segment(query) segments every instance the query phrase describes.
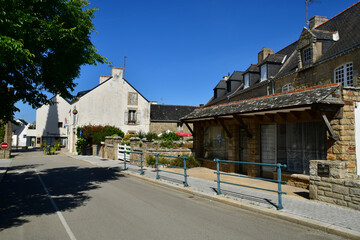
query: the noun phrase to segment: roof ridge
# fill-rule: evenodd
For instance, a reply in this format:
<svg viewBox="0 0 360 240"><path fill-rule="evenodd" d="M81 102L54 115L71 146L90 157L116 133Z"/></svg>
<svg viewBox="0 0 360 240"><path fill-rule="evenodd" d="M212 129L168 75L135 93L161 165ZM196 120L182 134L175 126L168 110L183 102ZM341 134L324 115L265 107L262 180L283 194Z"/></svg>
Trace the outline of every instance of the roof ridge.
<svg viewBox="0 0 360 240"><path fill-rule="evenodd" d="M331 84L319 85L303 89L300 89L287 92L283 93L278 93L264 96L248 99L241 100L237 101L220 104L206 107L194 109L197 110L201 110L209 108L216 107L220 106L233 104L238 103L255 100L264 98L268 98L276 96L278 96L295 93L299 92L308 91L320 88L335 86L339 86L341 84L337 83L333 83Z"/></svg>
<svg viewBox="0 0 360 240"><path fill-rule="evenodd" d="M355 3L342 11L326 21L322 23L313 29L316 29L326 23L340 15L347 11L356 5L360 3L360 1L356 2L358 3Z"/></svg>

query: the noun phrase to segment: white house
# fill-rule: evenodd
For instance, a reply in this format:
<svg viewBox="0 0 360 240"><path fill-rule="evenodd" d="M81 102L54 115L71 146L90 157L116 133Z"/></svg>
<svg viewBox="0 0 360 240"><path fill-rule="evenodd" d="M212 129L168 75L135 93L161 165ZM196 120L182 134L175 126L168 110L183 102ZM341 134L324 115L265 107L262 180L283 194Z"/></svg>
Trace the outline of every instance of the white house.
<svg viewBox="0 0 360 240"><path fill-rule="evenodd" d="M150 102L127 81L123 77L123 68L114 67L112 70L112 76L100 76L100 81L98 86L88 91L80 92L77 99L71 103L70 119L71 129L69 140L69 150L75 153L76 131L77 128L85 125L108 125L118 127L126 134L136 133L140 131L145 132L149 132L150 126ZM77 113L73 114L75 109Z"/></svg>
<svg viewBox="0 0 360 240"><path fill-rule="evenodd" d="M16 122L18 124L13 124L12 130L13 130L12 140L12 144L13 148L20 147L25 147L30 145L30 139L28 136L28 129L30 125L30 124L25 121L21 119L17 119Z"/></svg>
<svg viewBox="0 0 360 240"><path fill-rule="evenodd" d="M50 99L54 104L46 104L37 109L36 114L36 146L40 146L41 143L44 142L49 145L54 145L55 140L59 140L61 145L67 146L68 142L69 129L68 126L69 119L70 103L65 99L58 95L56 95Z"/></svg>

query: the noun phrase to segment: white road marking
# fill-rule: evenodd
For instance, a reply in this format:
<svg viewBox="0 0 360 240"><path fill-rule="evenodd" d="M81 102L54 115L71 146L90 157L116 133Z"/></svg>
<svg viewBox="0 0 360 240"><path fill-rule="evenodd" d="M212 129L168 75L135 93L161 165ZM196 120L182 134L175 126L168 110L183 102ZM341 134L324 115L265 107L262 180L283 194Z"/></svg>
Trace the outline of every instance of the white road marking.
<svg viewBox="0 0 360 240"><path fill-rule="evenodd" d="M59 210L55 202L49 192L45 184L40 175L37 171L38 170L34 169L37 175L39 180L45 191L53 206L56 211L57 214L60 220L68 235L71 240L76 240L75 236L74 235L66 221L62 214Z"/></svg>

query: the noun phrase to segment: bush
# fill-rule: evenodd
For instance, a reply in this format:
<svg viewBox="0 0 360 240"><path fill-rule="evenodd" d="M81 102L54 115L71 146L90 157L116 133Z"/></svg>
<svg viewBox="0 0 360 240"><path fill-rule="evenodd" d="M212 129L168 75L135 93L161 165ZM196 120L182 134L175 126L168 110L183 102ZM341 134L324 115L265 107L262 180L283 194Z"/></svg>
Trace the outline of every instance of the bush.
<svg viewBox="0 0 360 240"><path fill-rule="evenodd" d="M87 146L88 143L86 138L82 137L78 138L78 139L76 143L76 150L79 155L82 153L82 149L86 146Z"/></svg>
<svg viewBox="0 0 360 240"><path fill-rule="evenodd" d="M180 136L173 132L163 132L160 138L161 139L167 141L176 141L180 140Z"/></svg>
<svg viewBox="0 0 360 240"><path fill-rule="evenodd" d="M122 139L124 141L129 141L131 137L136 137L136 135L134 134L129 134L125 135Z"/></svg>
<svg viewBox="0 0 360 240"><path fill-rule="evenodd" d="M87 144L95 144L99 145L102 141L104 141L106 136L117 136L124 137L124 134L120 129L113 126L109 126L109 125L105 126L95 125L89 125L77 128L77 136L78 138L82 137L86 139L87 140Z"/></svg>
<svg viewBox="0 0 360 240"><path fill-rule="evenodd" d="M147 140L154 140L158 139L158 135L156 133L152 133L150 132L146 134L145 137Z"/></svg>
<svg viewBox="0 0 360 240"><path fill-rule="evenodd" d="M139 137L141 139L145 138L146 136L145 132L140 131L137 133L137 137Z"/></svg>
<svg viewBox="0 0 360 240"><path fill-rule="evenodd" d="M187 168L199 167L200 166L200 162L197 160L191 155L183 155L183 157L187 157L188 158L186 162ZM173 165L179 167L184 167L184 164L183 159L178 158L180 159L176 159L173 161Z"/></svg>
<svg viewBox="0 0 360 240"><path fill-rule="evenodd" d="M147 164L150 166L151 166L155 165L156 161L156 158L152 155L148 155L146 159Z"/></svg>

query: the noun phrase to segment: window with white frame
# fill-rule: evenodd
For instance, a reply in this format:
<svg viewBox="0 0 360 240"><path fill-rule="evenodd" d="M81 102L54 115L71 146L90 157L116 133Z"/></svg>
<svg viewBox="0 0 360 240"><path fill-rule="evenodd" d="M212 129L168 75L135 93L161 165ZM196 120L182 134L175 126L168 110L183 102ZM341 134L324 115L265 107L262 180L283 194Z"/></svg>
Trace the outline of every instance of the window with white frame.
<svg viewBox="0 0 360 240"><path fill-rule="evenodd" d="M287 83L289 84L285 84L282 88L282 91L283 93L288 92L293 90L293 89L290 83Z"/></svg>
<svg viewBox="0 0 360 240"><path fill-rule="evenodd" d="M311 63L312 61L312 55L311 48L309 47L304 49L303 49L302 53L303 65L307 65Z"/></svg>
<svg viewBox="0 0 360 240"><path fill-rule="evenodd" d="M267 64L263 64L260 69L261 79L261 81L267 80L268 77L267 74L268 76L267 71Z"/></svg>
<svg viewBox="0 0 360 240"><path fill-rule="evenodd" d="M249 77L249 73L248 73L244 75L244 88L248 88L249 86L249 79L250 81Z"/></svg>
<svg viewBox="0 0 360 240"><path fill-rule="evenodd" d="M338 67L334 70L334 82L336 83L340 83L344 86L353 86L353 63L347 63Z"/></svg>

